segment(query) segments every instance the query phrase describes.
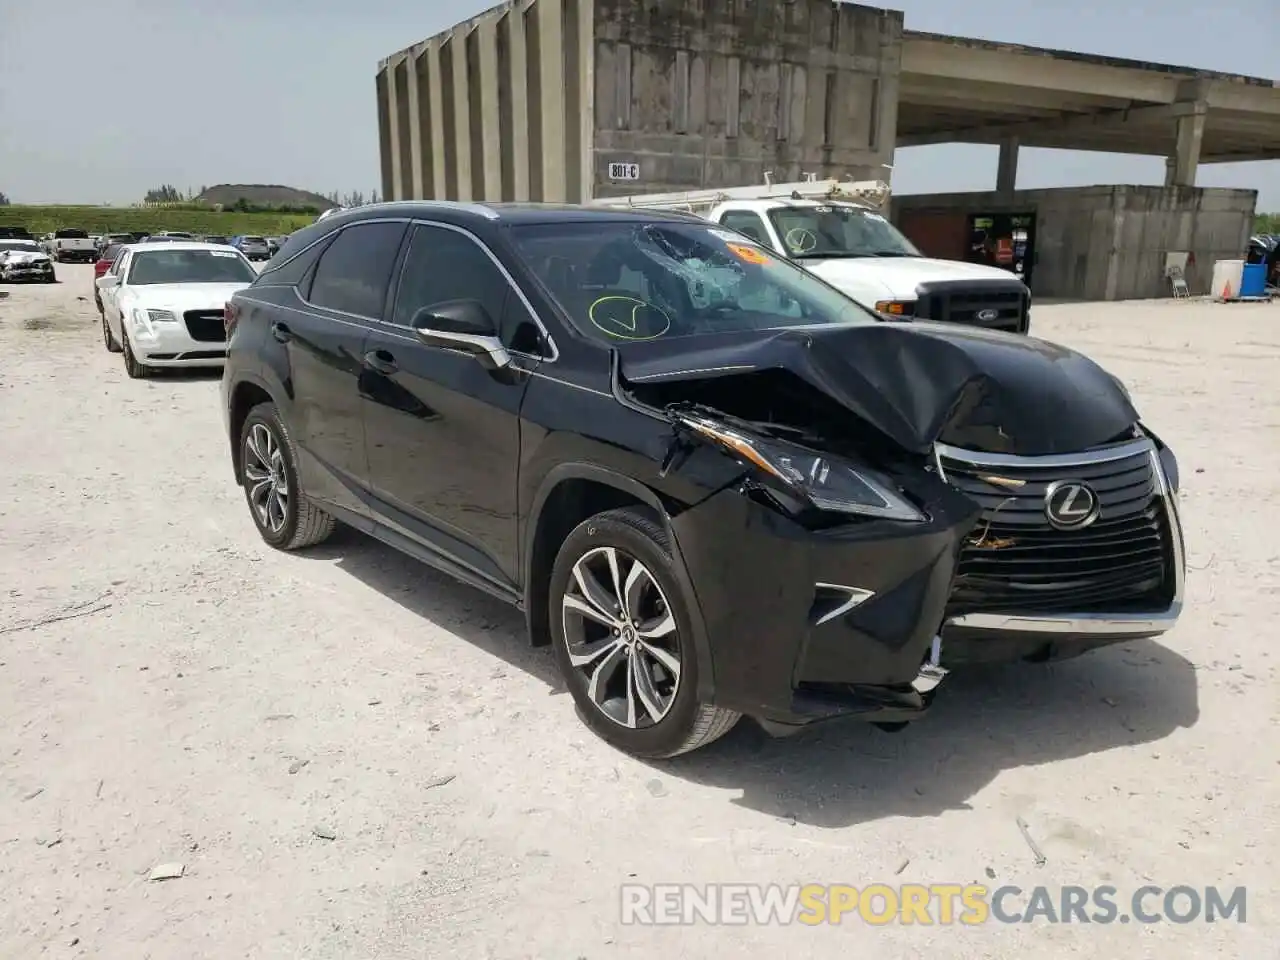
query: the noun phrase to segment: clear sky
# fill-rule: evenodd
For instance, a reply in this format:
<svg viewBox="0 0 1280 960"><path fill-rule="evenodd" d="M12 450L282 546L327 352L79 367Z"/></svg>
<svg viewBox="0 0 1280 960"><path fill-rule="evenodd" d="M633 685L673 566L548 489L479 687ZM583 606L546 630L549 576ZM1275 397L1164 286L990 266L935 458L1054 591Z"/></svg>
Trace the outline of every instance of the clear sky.
<svg viewBox="0 0 1280 960"><path fill-rule="evenodd" d="M0 0L0 188L15 202L135 202L151 187L170 182L182 190L218 182L277 183L325 192L377 189L379 176L374 74L378 60L493 5L490 0L46 0ZM1280 8L1274 0L1023 0L1019 3L959 3L954 0L881 2L905 10L908 28L1180 64L1274 78L1280 75ZM991 189L995 178L995 147L950 145L900 150L895 159L893 190L904 193ZM1162 182L1164 166L1159 158L1023 149L1019 187ZM1280 162L1202 167L1198 185L1258 188L1260 210L1280 211Z"/></svg>

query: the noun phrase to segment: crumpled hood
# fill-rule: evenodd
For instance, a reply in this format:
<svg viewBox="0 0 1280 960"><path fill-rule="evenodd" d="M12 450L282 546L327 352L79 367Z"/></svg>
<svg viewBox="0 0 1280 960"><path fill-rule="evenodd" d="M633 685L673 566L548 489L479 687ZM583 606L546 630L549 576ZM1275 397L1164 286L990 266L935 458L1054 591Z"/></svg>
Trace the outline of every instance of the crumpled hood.
<svg viewBox="0 0 1280 960"><path fill-rule="evenodd" d="M803 327L776 331L679 338L635 344L621 351L620 372L625 381L635 384L692 381L783 369L815 388L908 451L927 454L935 441L982 451L1030 456L1078 452L1115 440L1133 427L1139 416L1117 380L1091 360L1066 348L1030 337L946 324L885 322L858 326Z"/></svg>
<svg viewBox="0 0 1280 960"><path fill-rule="evenodd" d="M994 267L964 262L911 257L895 258L860 257L843 259L808 259L800 261L804 268L842 290L847 285L865 288L869 285L882 287L887 298L915 299L917 284L924 282L947 281L975 281L992 280L1007 284L1018 279L1013 273Z"/></svg>
<svg viewBox="0 0 1280 960"><path fill-rule="evenodd" d="M7 251L2 255L10 264L27 263L42 263L50 259L46 254L34 251Z"/></svg>

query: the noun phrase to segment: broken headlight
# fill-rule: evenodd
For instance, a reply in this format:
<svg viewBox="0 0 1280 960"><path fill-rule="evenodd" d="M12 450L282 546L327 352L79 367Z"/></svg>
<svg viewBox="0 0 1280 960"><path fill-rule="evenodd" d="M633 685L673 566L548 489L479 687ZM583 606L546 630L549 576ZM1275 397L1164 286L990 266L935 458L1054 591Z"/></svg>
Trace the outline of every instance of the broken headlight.
<svg viewBox="0 0 1280 960"><path fill-rule="evenodd" d="M703 437L714 441L740 460L752 464L770 479L782 484L787 493L822 511L904 521L923 521L928 518L885 482L839 458L778 441L762 439L744 434L717 423L697 417L682 416L680 422Z"/></svg>

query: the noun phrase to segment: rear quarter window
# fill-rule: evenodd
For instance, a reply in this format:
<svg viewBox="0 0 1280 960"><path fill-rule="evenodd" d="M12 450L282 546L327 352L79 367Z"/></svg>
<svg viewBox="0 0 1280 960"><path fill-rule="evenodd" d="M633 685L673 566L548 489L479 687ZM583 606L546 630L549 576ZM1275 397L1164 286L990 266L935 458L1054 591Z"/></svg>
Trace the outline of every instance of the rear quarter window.
<svg viewBox="0 0 1280 960"><path fill-rule="evenodd" d="M299 245L296 250L292 250L287 246L281 250L253 284L255 286L299 286L331 242L336 233L322 238L319 242L314 242L312 246Z"/></svg>

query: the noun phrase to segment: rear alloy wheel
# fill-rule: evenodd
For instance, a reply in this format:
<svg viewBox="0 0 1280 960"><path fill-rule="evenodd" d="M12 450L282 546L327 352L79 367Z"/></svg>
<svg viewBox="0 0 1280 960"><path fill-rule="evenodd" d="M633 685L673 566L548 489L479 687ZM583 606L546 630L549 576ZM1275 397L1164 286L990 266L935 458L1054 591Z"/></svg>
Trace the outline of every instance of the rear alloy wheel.
<svg viewBox="0 0 1280 960"><path fill-rule="evenodd" d="M117 342L110 328L109 323L103 311L101 318L103 337L105 349L111 353L120 353L122 349L121 345Z"/></svg>
<svg viewBox="0 0 1280 960"><path fill-rule="evenodd" d="M665 531L646 511L628 508L602 513L580 524L564 542L552 573L550 614L556 659L585 722L601 737L630 754L650 758L667 758L696 749L727 733L739 718L739 713L697 702L697 658L692 644L690 615L676 578Z"/></svg>
<svg viewBox="0 0 1280 960"><path fill-rule="evenodd" d="M242 428L240 442L240 460L241 478L250 512L262 538L271 546L284 550L293 550L319 543L331 534L335 525L333 518L312 503L300 489L296 465L296 454L288 434L273 404L263 403L252 409Z"/></svg>

